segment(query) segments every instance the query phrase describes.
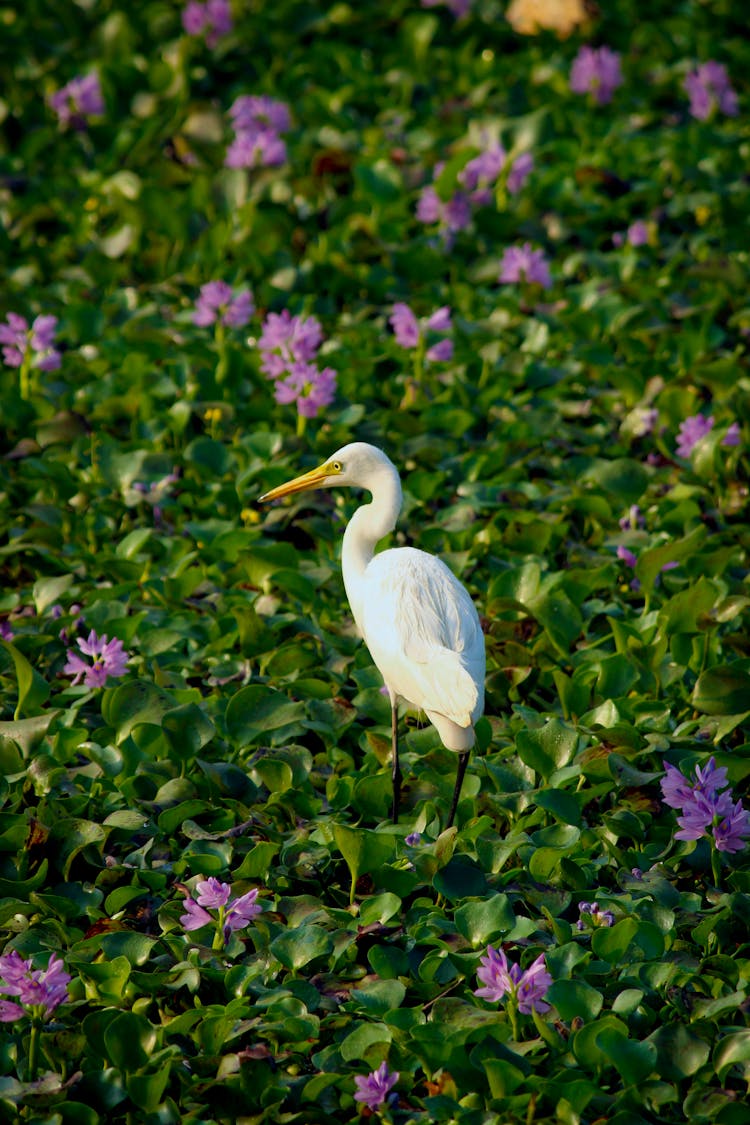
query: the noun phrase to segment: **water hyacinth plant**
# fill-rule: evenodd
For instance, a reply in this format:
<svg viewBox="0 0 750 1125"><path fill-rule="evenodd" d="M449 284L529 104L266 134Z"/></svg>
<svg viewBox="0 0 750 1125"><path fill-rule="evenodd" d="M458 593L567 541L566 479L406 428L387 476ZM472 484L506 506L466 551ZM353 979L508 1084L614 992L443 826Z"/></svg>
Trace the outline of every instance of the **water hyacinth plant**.
<svg viewBox="0 0 750 1125"><path fill-rule="evenodd" d="M749 41L737 3L534 0L322 4L228 0L39 3L4 6L0 142L3 273L0 309L0 1121L62 1125L392 1122L396 1125L745 1125L750 1064L750 810L749 307L747 287ZM426 717L397 700L403 782L393 825L392 699L354 626L341 577L342 535L368 491L328 490L262 506L258 497L356 441L380 447L401 470L401 517L374 549L437 555L470 593L486 653L485 703L450 830L444 830L457 764ZM402 632L406 663L429 681L439 657L424 658L425 616L415 613ZM368 608L375 626L386 618L378 593Z"/></svg>

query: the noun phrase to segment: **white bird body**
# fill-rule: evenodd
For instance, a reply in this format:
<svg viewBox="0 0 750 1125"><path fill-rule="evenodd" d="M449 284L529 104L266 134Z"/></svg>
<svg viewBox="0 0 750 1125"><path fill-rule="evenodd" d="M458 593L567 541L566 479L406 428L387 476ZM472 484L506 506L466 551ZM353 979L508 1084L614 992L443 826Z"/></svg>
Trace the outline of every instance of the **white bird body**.
<svg viewBox="0 0 750 1125"><path fill-rule="evenodd" d="M372 501L358 508L346 527L342 549L342 571L348 600L357 625L389 692L393 717L394 821L396 817L400 779L397 743L397 704L402 699L409 707L424 712L436 728L445 747L460 753L459 770L449 824L454 814L469 750L474 743L474 725L484 706L485 646L477 611L466 590L440 558L411 547L392 548L375 555L376 543L394 529L403 498L397 469L380 449L357 441L341 448L322 466L266 493L261 500L270 500L299 491L341 485L358 486L371 491Z"/></svg>

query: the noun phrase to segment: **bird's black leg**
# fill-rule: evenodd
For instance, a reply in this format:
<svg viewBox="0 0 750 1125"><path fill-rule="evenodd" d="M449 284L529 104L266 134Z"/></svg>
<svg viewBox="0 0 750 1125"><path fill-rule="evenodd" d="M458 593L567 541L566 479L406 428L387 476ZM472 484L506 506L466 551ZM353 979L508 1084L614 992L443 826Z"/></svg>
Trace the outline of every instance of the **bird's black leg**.
<svg viewBox="0 0 750 1125"><path fill-rule="evenodd" d="M453 796L448 819L446 825L446 829L452 826L469 758L469 750L459 752L458 759L457 774Z"/></svg>
<svg viewBox="0 0 750 1125"><path fill-rule="evenodd" d="M393 824L398 824L399 805L402 776L398 753L398 704L395 697L392 701L392 777L393 792L392 819Z"/></svg>

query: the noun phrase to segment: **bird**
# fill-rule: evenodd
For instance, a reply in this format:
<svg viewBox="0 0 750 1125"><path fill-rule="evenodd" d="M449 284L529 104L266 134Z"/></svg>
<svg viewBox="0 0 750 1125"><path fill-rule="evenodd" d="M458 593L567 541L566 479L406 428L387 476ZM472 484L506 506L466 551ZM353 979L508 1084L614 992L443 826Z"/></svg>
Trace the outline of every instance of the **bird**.
<svg viewBox="0 0 750 1125"><path fill-rule="evenodd" d="M409 546L389 548L375 554L376 545L395 528L402 505L402 490L398 470L382 449L357 440L338 449L325 463L261 495L260 502L268 502L308 490L346 486L368 490L372 499L358 507L344 529L341 559L344 586L354 621L385 684L390 699L393 797L391 810L393 823L398 823L402 776L399 760L398 733L399 703L425 714L436 729L444 746L458 754L456 778L446 829L453 824L471 749L475 741L474 725L484 710L485 646L479 615L468 592L440 557Z"/></svg>

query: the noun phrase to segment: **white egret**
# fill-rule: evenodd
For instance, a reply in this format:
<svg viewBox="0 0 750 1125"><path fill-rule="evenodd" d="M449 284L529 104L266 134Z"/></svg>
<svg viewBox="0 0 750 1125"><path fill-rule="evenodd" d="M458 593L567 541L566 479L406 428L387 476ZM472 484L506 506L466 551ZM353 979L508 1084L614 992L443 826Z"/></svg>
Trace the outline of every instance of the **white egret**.
<svg viewBox="0 0 750 1125"><path fill-rule="evenodd" d="M392 713L393 823L397 822L402 777L398 754L398 701L425 713L437 730L445 747L458 753L457 775L447 826L453 822L471 747L475 742L474 725L484 706L485 646L478 614L467 591L440 558L411 547L391 548L375 555L376 543L394 529L403 502L399 474L385 453L372 445L356 441L339 449L324 464L264 494L260 501L268 501L306 490L344 485L368 489L373 499L356 510L345 530L342 549L342 574L353 617L388 690Z"/></svg>

